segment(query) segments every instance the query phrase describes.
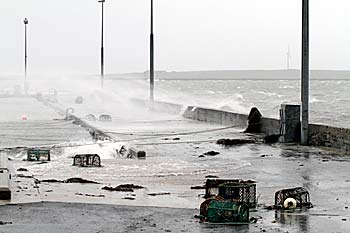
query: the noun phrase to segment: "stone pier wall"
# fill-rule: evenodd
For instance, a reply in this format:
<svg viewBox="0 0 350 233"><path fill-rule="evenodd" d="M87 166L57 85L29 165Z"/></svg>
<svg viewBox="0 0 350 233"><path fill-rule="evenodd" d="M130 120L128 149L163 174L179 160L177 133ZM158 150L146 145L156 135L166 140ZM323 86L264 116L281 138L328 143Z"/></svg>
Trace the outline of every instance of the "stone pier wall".
<svg viewBox="0 0 350 233"><path fill-rule="evenodd" d="M347 152L350 151L350 129L333 127L324 125L310 124L309 127L309 144L313 146L321 146L330 147L345 151Z"/></svg>

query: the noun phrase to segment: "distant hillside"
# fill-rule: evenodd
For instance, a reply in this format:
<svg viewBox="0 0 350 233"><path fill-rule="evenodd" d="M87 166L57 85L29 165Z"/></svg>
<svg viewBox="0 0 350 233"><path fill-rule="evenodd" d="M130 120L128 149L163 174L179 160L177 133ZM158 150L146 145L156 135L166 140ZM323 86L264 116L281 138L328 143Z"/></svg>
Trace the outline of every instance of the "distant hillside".
<svg viewBox="0 0 350 233"><path fill-rule="evenodd" d="M156 79L165 80L232 80L242 79L265 80L270 80L283 79L287 80L300 79L300 70L290 69L292 70L235 70L201 71L183 71L179 72L175 71L170 72L164 71L158 71L154 74ZM319 79L324 80L328 79L345 80L350 80L350 70L310 70L310 79ZM115 79L149 79L149 72L145 72L143 73L132 73L113 75L108 75L108 78Z"/></svg>

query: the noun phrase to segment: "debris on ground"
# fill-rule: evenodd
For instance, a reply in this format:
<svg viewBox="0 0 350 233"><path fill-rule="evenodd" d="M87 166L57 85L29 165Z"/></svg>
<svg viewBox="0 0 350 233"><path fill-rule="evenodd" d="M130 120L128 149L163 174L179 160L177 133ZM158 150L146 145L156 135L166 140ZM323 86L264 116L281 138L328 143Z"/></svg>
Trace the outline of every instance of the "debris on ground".
<svg viewBox="0 0 350 233"><path fill-rule="evenodd" d="M203 155L211 156L215 156L219 154L220 154L220 152L212 151L207 151L209 152L205 152Z"/></svg>
<svg viewBox="0 0 350 233"><path fill-rule="evenodd" d="M96 121L96 116L93 114L89 114L85 116L85 119L88 121Z"/></svg>
<svg viewBox="0 0 350 233"><path fill-rule="evenodd" d="M83 183L87 184L85 183L96 184L101 184L99 183L94 181L88 180L81 178L71 178L64 180L48 179L39 181L40 184L40 182L49 183L82 183L83 185Z"/></svg>
<svg viewBox="0 0 350 233"><path fill-rule="evenodd" d="M90 197L105 197L105 195L103 194L84 194L77 192L79 193L75 193L75 195L85 196Z"/></svg>
<svg viewBox="0 0 350 233"><path fill-rule="evenodd" d="M101 160L99 155L97 154L78 154L74 156L73 161L73 166L88 167L101 167Z"/></svg>
<svg viewBox="0 0 350 233"><path fill-rule="evenodd" d="M40 182L49 183L62 183L64 182L59 180L53 179L48 179L44 180L40 180L42 181L38 180L39 184Z"/></svg>
<svg viewBox="0 0 350 233"><path fill-rule="evenodd" d="M252 221L249 217L249 208L255 208L257 204L256 193L256 183L250 180L228 179L207 179L205 186L206 191L205 198L207 198L200 206L200 213L199 217L201 222L217 223L224 224L248 224ZM226 215L222 215L223 211Z"/></svg>
<svg viewBox="0 0 350 233"><path fill-rule="evenodd" d="M131 200L135 200L137 198L128 196L127 197L123 197L122 199Z"/></svg>
<svg viewBox="0 0 350 233"><path fill-rule="evenodd" d="M12 223L13 222L8 222L0 221L0 225L11 225Z"/></svg>
<svg viewBox="0 0 350 233"><path fill-rule="evenodd" d="M217 139L217 144L227 146L233 146L247 144L251 144L255 143L255 141L250 139L219 139L218 141Z"/></svg>
<svg viewBox="0 0 350 233"><path fill-rule="evenodd" d="M35 178L31 175L17 174L16 176L18 177L25 178Z"/></svg>
<svg viewBox="0 0 350 233"><path fill-rule="evenodd" d="M112 119L111 115L107 114L101 114L99 117L99 121L107 122L111 122L112 120Z"/></svg>
<svg viewBox="0 0 350 233"><path fill-rule="evenodd" d="M263 142L266 144L271 144L276 143L278 142L281 135L279 134L271 134L273 135L268 135L264 137Z"/></svg>
<svg viewBox="0 0 350 233"><path fill-rule="evenodd" d="M160 192L158 193L149 193L146 195L153 196L168 195L172 194L169 192Z"/></svg>
<svg viewBox="0 0 350 233"><path fill-rule="evenodd" d="M292 209L305 207L308 208L312 208L313 206L311 202L310 201L310 195L308 191L305 188L301 187L296 187L298 188L294 188L284 189L280 190L275 193L275 203L274 208L277 209Z"/></svg>
<svg viewBox="0 0 350 233"><path fill-rule="evenodd" d="M29 170L25 168L18 168L17 171L26 172Z"/></svg>
<svg viewBox="0 0 350 233"><path fill-rule="evenodd" d="M171 140L180 140L180 138L174 138Z"/></svg>
<svg viewBox="0 0 350 233"><path fill-rule="evenodd" d="M70 178L65 180L64 179L64 183L85 183L96 184L100 184L97 182L88 180L81 178Z"/></svg>
<svg viewBox="0 0 350 233"><path fill-rule="evenodd" d="M218 176L212 175L209 175L205 176L205 178L220 178Z"/></svg>
<svg viewBox="0 0 350 233"><path fill-rule="evenodd" d="M134 189L144 189L144 187L142 186L131 184L122 184L124 185L120 185L115 187L105 186L101 188L104 190L110 191L125 192L134 192Z"/></svg>
<svg viewBox="0 0 350 233"><path fill-rule="evenodd" d="M50 161L51 159L50 155L50 151L49 149L37 148L31 148L27 150L27 161Z"/></svg>
<svg viewBox="0 0 350 233"><path fill-rule="evenodd" d="M265 158L263 157L270 157L274 155L271 154L264 154L259 157Z"/></svg>
<svg viewBox="0 0 350 233"><path fill-rule="evenodd" d="M205 189L206 188L205 185L199 185L197 186L191 186L190 190L191 189Z"/></svg>

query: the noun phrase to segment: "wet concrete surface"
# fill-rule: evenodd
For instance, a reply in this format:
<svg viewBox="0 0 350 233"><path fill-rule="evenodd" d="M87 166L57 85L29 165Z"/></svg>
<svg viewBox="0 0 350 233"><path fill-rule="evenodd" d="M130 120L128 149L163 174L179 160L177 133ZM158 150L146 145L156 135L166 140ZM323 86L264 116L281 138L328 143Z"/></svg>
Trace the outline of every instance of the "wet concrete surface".
<svg viewBox="0 0 350 233"><path fill-rule="evenodd" d="M317 216L313 216L306 213L260 212L257 217L259 218L258 222L247 225L226 226L224 225L213 225L200 223L194 217L199 210L191 209L165 208L155 207L138 207L76 203L52 203L33 203L14 205L0 206L0 221L9 224L4 225L0 225L0 232L7 233L28 232L43 233L50 232L54 233L59 232L79 232L90 233L104 232L108 233L115 232L200 232L204 233L221 232L236 232L240 233L247 232L324 232L348 232L348 223L343 222L335 217Z"/></svg>
<svg viewBox="0 0 350 233"><path fill-rule="evenodd" d="M11 225L0 226L0 232L41 232L49 232L68 232L72 228L85 232L170 232L239 232L350 232L350 199L349 156L337 151L293 145L266 145L261 143L259 138L255 138L259 143L228 147L223 147L214 143L221 138L251 138L251 135L242 134L240 128L230 128L187 120L177 116L138 110L137 114L123 115L129 106L114 110L108 109L114 118L113 122L91 122L97 127L107 132L115 138L115 142L98 142L97 144L84 146L87 142L78 134L81 140L67 139L67 147L63 147L54 152L50 163L30 163L23 161L23 152L15 153L11 162L13 174L13 203L42 202L73 202L77 204L44 203L7 206L1 206L0 221L13 221ZM278 212L265 210L261 206L250 215L259 219L257 223L239 227L211 226L200 224L192 217L198 212L199 205L204 199L200 197L204 190L190 190L191 186L202 185L209 174L224 178L256 179L259 205L273 205L275 191L280 189L301 186L309 190L314 208L300 212ZM72 158L74 154L87 152L101 154L103 168L81 168L72 166ZM128 159L115 154L120 145L135 146L148 152L146 160ZM97 184L36 183L35 180L52 179L64 180L72 177L80 177L100 182ZM115 186L130 183L145 186L145 189L125 193L102 190L103 186ZM83 117L96 105L91 103L90 108L79 105L76 109L76 115ZM221 153L214 156L199 157L209 151L216 151ZM151 196L146 194L166 191L171 195ZM70 105L63 101L58 106L64 108ZM27 172L16 172L20 167L28 169ZM99 112L107 112L103 105ZM124 198L132 196L133 200ZM57 131L52 127L52 133Z"/></svg>

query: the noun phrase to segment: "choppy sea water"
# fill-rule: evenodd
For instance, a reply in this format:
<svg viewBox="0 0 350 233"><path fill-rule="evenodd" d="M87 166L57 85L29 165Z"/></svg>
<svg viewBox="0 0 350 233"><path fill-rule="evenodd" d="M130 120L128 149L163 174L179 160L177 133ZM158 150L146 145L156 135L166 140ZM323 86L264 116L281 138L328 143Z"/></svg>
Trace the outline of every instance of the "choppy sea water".
<svg viewBox="0 0 350 233"><path fill-rule="evenodd" d="M252 106L258 107L264 116L278 118L280 105L286 103L300 104L300 81L296 80L224 80L184 81L173 80L169 81L158 81L155 89L161 91L160 97L167 100L216 108L231 110L236 112L247 113ZM317 123L341 127L350 128L350 81L328 80L311 80L310 85L310 122Z"/></svg>
<svg viewBox="0 0 350 233"><path fill-rule="evenodd" d="M194 105L222 109L242 113L248 113L251 107L255 106L258 107L264 116L278 118L280 105L284 103L300 104L300 80L185 80L160 80L155 82L155 96L156 100L160 100L179 103L186 105ZM350 80L328 80L310 80L310 122L317 123L341 127L350 128ZM54 89L58 90L59 96L80 94L84 96L94 94L99 90L99 80L96 78L85 78L81 79L71 78L55 78L44 80L34 80L30 82L30 89L31 93L35 93L39 92L48 93L53 92ZM117 102L122 103L126 97L149 98L149 92L148 82L145 80L110 80L106 79L104 91L109 97ZM17 89L21 87L22 81L19 79L15 80L4 80L0 85L0 95L4 95L13 92L17 84ZM104 100L102 99L100 105L103 105Z"/></svg>

